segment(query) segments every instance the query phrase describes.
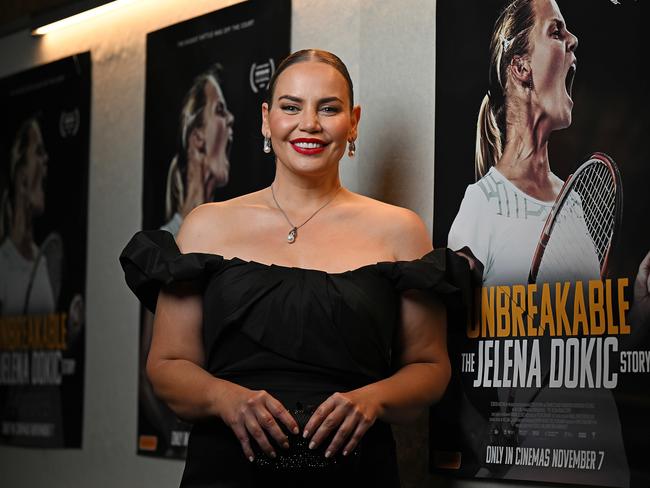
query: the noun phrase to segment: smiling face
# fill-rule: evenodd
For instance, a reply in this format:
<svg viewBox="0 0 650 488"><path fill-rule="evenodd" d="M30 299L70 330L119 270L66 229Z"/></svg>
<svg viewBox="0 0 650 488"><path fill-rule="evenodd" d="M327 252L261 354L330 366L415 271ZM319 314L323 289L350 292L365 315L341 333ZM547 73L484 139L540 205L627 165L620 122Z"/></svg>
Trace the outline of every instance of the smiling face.
<svg viewBox="0 0 650 488"><path fill-rule="evenodd" d="M539 101L541 111L549 117L553 130L565 128L571 124L571 111L574 103L571 97L571 91L576 64L576 57L574 53L578 43L577 37L567 30L566 25L558 6L554 0L535 0L534 7L536 22L530 34L530 48L529 61L533 85Z"/></svg>
<svg viewBox="0 0 650 488"><path fill-rule="evenodd" d="M349 90L345 78L337 69L325 63L316 61L304 61L295 64L285 69L277 78L270 107L265 103L262 108L263 121L262 134L266 137L271 137L273 149L279 163L294 173L317 175L326 173L336 168L346 149L348 141L356 139L358 121L360 114L360 107L350 108Z"/></svg>
<svg viewBox="0 0 650 488"><path fill-rule="evenodd" d="M234 117L228 109L220 86L210 77L204 86L206 102L203 112L203 123L200 129L203 133L206 169L205 176L205 195L210 198L216 187L223 186L228 183L230 166L229 157L229 151L233 136L233 127Z"/></svg>

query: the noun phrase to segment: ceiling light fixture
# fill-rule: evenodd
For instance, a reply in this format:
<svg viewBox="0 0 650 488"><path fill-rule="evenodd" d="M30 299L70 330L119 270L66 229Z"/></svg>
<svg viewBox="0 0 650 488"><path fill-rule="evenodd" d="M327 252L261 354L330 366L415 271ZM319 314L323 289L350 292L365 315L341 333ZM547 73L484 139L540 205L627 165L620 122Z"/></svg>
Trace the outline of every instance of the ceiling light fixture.
<svg viewBox="0 0 650 488"><path fill-rule="evenodd" d="M93 1L79 2L62 9L58 9L52 13L47 13L34 19L34 27L31 32L33 36L39 36L73 25L114 10L134 1L135 0L121 0L107 1Z"/></svg>

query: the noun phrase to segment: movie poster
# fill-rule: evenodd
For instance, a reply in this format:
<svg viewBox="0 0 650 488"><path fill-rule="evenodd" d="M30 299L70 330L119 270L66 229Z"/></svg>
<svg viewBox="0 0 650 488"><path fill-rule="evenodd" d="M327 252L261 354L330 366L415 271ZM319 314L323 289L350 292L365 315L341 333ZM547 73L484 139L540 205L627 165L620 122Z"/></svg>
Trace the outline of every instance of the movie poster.
<svg viewBox="0 0 650 488"><path fill-rule="evenodd" d="M275 169L273 157L262 152L261 107L269 80L280 61L290 53L291 0L260 1L245 2L148 34L147 46L143 208L143 229L165 229L176 236L184 217L195 207L204 202L225 200L266 187L272 182ZM143 308L141 324L138 441L138 454L179 458L185 455L190 425L178 419L164 403L156 398L144 370L152 334L152 315Z"/></svg>
<svg viewBox="0 0 650 488"><path fill-rule="evenodd" d="M0 444L46 448L81 448L85 343L85 302L91 71L90 53L86 52L0 79L0 289Z"/></svg>
<svg viewBox="0 0 650 488"><path fill-rule="evenodd" d="M629 0L437 0L436 134L434 208L434 245L447 246L464 255L474 267L477 286L473 313L465 327L449 330L449 347L454 373L444 401L432 411L430 465L433 470L465 477L568 483L593 486L650 487L647 455L650 450L650 218L650 150L646 140L650 129L648 83L640 71L650 49L647 32L648 2Z"/></svg>

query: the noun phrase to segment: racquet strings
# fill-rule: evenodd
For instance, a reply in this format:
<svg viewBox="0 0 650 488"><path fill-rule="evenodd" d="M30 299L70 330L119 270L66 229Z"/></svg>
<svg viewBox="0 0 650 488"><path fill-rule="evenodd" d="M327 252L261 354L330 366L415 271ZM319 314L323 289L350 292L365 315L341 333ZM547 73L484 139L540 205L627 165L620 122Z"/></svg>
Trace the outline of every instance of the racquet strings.
<svg viewBox="0 0 650 488"><path fill-rule="evenodd" d="M536 282L570 281L599 279L604 271L608 251L612 241L616 220L616 183L608 166L595 158L575 176L566 196L556 211L555 220L546 248L541 260Z"/></svg>

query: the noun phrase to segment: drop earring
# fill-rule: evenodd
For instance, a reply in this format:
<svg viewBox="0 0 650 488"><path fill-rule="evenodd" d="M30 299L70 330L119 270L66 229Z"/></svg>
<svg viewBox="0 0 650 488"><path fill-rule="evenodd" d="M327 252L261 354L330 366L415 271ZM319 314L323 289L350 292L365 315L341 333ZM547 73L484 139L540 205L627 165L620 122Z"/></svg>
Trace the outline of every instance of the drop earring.
<svg viewBox="0 0 650 488"><path fill-rule="evenodd" d="M271 139L267 137L264 137L263 146L263 152L267 154L269 154L271 151Z"/></svg>
<svg viewBox="0 0 650 488"><path fill-rule="evenodd" d="M352 158L355 156L356 150L356 145L354 140L350 140L348 146L348 155L351 159Z"/></svg>

